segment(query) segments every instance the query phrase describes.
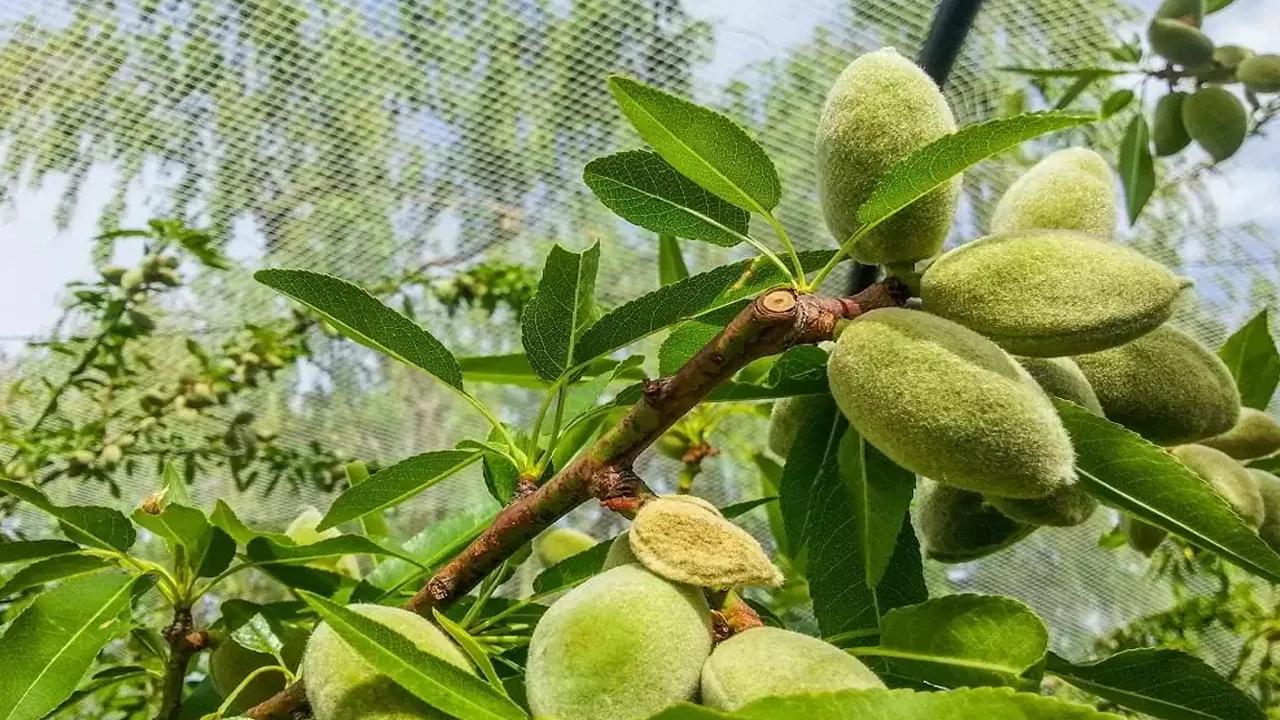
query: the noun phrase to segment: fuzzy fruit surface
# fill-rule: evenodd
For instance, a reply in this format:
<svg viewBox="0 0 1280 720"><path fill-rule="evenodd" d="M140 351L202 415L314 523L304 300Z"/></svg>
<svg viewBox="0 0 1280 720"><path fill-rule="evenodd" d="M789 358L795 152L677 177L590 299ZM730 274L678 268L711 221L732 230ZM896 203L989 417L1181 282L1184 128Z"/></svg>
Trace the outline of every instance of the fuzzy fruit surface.
<svg viewBox="0 0 1280 720"><path fill-rule="evenodd" d="M857 58L844 69L829 92L819 120L817 132L817 165L819 194L828 229L841 244L858 230L857 209L865 202L886 170L908 155L956 129L953 113L936 85L918 66L888 47ZM929 258L939 253L953 220L962 181L959 175L919 199L866 235L853 250L855 259L868 263L906 262Z"/></svg>
<svg viewBox="0 0 1280 720"><path fill-rule="evenodd" d="M1248 132L1248 114L1242 102L1231 92L1221 87L1205 85L1182 102L1182 119L1187 132L1215 161L1221 161L1233 156L1243 143Z"/></svg>
<svg viewBox="0 0 1280 720"><path fill-rule="evenodd" d="M254 670L278 663L271 655L249 650L228 637L216 647L209 659L210 677L215 688L222 697L227 698ZM266 700L284 688L286 684L285 675L277 672L259 674L236 698L230 707L231 711L244 711ZM307 633L291 626L285 630L281 655L289 670L296 671L301 660L307 640Z"/></svg>
<svg viewBox="0 0 1280 720"><path fill-rule="evenodd" d="M386 676L379 673L325 624L320 624L313 633L306 649L301 667L307 688L307 695L315 720L448 720L450 716L427 705ZM465 654L433 623L409 611L385 606L353 603L348 608L397 632L412 641L418 648L470 673L475 672Z"/></svg>
<svg viewBox="0 0 1280 720"><path fill-rule="evenodd" d="M990 495L986 496L987 501L1004 515L1020 522L1041 526L1068 527L1079 525L1088 520L1098 507L1098 501L1092 496L1077 482L1058 490L1042 498L1018 499L1006 498Z"/></svg>
<svg viewBox="0 0 1280 720"><path fill-rule="evenodd" d="M1088 380L1075 362L1069 358L1064 357L1052 358L1040 358L1018 357L1018 361L1028 372L1044 391L1050 395L1070 401L1099 416L1105 415L1094 391Z"/></svg>
<svg viewBox="0 0 1280 720"><path fill-rule="evenodd" d="M726 589L742 585L779 586L783 576L773 565L755 538L723 517L717 510L689 501L690 495L653 498L639 510L628 533L632 552L647 569L668 580L709 588Z"/></svg>
<svg viewBox="0 0 1280 720"><path fill-rule="evenodd" d="M759 698L845 690L884 689L884 683L857 658L822 640L795 632L773 627L756 627L735 635L717 646L703 667L701 676L702 704L720 710L733 711Z"/></svg>
<svg viewBox="0 0 1280 720"><path fill-rule="evenodd" d="M800 429L811 416L813 409L823 407L826 401L824 396L817 395L782 398L775 403L771 413L768 435L768 448L783 459L787 457Z"/></svg>
<svg viewBox="0 0 1280 720"><path fill-rule="evenodd" d="M1043 497L1074 479L1074 451L1049 397L1014 359L989 340L957 324L928 313L890 307L867 313L846 325L829 358L828 371L833 397L854 428L878 449L904 468L943 484L1006 497Z"/></svg>
<svg viewBox="0 0 1280 720"><path fill-rule="evenodd" d="M1178 91L1172 91L1161 97L1154 111L1151 133L1155 154L1162 157L1178 153L1190 144L1191 138L1183 124L1182 113L1182 106L1189 93Z"/></svg>
<svg viewBox="0 0 1280 720"><path fill-rule="evenodd" d="M1106 161L1094 151L1083 148L1069 148L1047 155L1012 184L1001 198L993 214L991 225L992 234L1035 229L1062 229L1109 237L1115 229L1117 211L1115 178Z"/></svg>
<svg viewBox="0 0 1280 720"><path fill-rule="evenodd" d="M1133 431L1157 445L1176 445L1194 442L1226 432L1234 426L1240 414L1240 396L1230 372L1219 358L1184 332L1165 325L1130 343L1104 351L1077 356L1075 361L1091 384L1108 419Z"/></svg>
<svg viewBox="0 0 1280 720"><path fill-rule="evenodd" d="M1187 67L1192 67L1211 61L1214 48L1214 43L1209 37L1195 27L1176 20L1156 18L1152 21L1148 28L1148 40L1153 50L1159 55L1177 64Z"/></svg>
<svg viewBox="0 0 1280 720"><path fill-rule="evenodd" d="M1126 343L1158 327L1171 316L1175 302L1191 282L1131 249L1088 234L1057 230L1032 230L986 237L947 252L928 268L921 279L921 296L925 309L981 333L1008 351L1032 357L1051 357L1098 351Z"/></svg>
<svg viewBox="0 0 1280 720"><path fill-rule="evenodd" d="M1265 543L1274 550L1280 552L1280 478L1269 472L1251 468L1249 472L1257 484L1264 507L1264 517L1263 522L1259 529L1259 534Z"/></svg>
<svg viewBox="0 0 1280 720"><path fill-rule="evenodd" d="M1150 557L1168 535L1167 531L1126 514L1121 514L1120 527L1125 533L1127 542L1131 548L1144 555Z"/></svg>
<svg viewBox="0 0 1280 720"><path fill-rule="evenodd" d="M1016 521L997 510L980 494L923 480L918 520L920 537L926 556L943 563L958 563L971 561L992 554L1021 540L1033 532L1037 526Z"/></svg>
<svg viewBox="0 0 1280 720"><path fill-rule="evenodd" d="M529 645L526 684L529 706L536 720L641 720L673 704L691 699L696 694L703 663L710 654L712 645L708 606L700 590L664 580L637 565L625 565L600 573L567 593L544 614L536 626Z"/></svg>
<svg viewBox="0 0 1280 720"><path fill-rule="evenodd" d="M1171 448L1170 453L1203 479L1209 482L1219 494L1225 498L1236 512L1251 528L1258 529L1264 518L1263 500L1256 481L1244 466L1221 451L1200 445L1190 444Z"/></svg>
<svg viewBox="0 0 1280 720"><path fill-rule="evenodd" d="M1241 408L1240 417L1234 426L1225 433L1202 440L1200 444L1217 449L1236 459L1245 460L1269 455L1280 449L1280 424L1267 413L1253 408Z"/></svg>
<svg viewBox="0 0 1280 720"><path fill-rule="evenodd" d="M593 547L597 542L593 537L575 529L554 527L540 534L534 541L534 552L544 567L549 567Z"/></svg>
<svg viewBox="0 0 1280 720"><path fill-rule="evenodd" d="M1236 75L1246 88L1255 93L1273 93L1280 92L1280 55L1271 54L1252 57L1242 60L1237 67Z"/></svg>

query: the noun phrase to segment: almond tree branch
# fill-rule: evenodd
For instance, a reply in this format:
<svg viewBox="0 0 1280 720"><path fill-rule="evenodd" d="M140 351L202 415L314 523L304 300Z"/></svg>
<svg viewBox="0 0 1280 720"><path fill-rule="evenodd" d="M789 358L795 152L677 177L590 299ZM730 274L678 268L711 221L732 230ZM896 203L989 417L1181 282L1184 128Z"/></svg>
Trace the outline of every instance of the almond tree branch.
<svg viewBox="0 0 1280 720"><path fill-rule="evenodd" d="M404 607L429 618L433 608L444 606L466 594L513 553L572 509L593 498L616 512L631 516L651 492L632 470L633 461L664 432L736 372L757 359L781 353L791 347L832 339L838 321L854 318L864 312L878 308L904 305L910 294L906 285L891 277L851 297L835 298L799 293L789 288L772 290L754 299L714 338L672 376L645 382L642 399L586 452L543 485L511 502L481 535L434 575ZM246 714L255 720L285 720L304 695L297 683ZM750 608L742 604L732 615L746 626L752 623Z"/></svg>
<svg viewBox="0 0 1280 720"><path fill-rule="evenodd" d="M185 678L191 658L197 653L209 645L209 637L206 631L196 630L190 607L179 605L174 608L172 622L164 629L163 634L169 646L169 655L167 659L163 681L161 704L155 720L178 720L182 711L182 696Z"/></svg>

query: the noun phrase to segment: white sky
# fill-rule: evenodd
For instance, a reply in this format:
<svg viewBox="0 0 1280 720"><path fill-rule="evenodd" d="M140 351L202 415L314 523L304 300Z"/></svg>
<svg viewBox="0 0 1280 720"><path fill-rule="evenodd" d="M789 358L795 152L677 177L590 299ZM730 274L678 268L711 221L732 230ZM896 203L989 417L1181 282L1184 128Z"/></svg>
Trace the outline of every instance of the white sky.
<svg viewBox="0 0 1280 720"><path fill-rule="evenodd" d="M15 343L5 338L44 334L58 316L59 289L69 280L88 277L92 269L88 252L100 209L106 201L112 173L104 168L92 173L68 231L57 233L51 220L64 183L53 178L38 189L19 193L13 210L0 218L0 351L11 349ZM699 78L706 87L717 87L744 66L781 55L786 48L805 41L828 10L828 3L778 0L686 0L693 15L713 21L716 31L716 55ZM1225 224L1261 221L1280 229L1280 140L1275 136L1251 141L1247 152L1229 161L1225 177L1212 179L1210 185ZM1235 43L1257 48L1276 48L1280 43L1280 7L1272 0L1238 0L1232 7L1207 19L1206 29L1219 44ZM0 20L19 18L42 0L0 0ZM150 216L143 204L146 194L135 190L122 226L138 225ZM1142 4L1154 9L1157 0L1142 0Z"/></svg>

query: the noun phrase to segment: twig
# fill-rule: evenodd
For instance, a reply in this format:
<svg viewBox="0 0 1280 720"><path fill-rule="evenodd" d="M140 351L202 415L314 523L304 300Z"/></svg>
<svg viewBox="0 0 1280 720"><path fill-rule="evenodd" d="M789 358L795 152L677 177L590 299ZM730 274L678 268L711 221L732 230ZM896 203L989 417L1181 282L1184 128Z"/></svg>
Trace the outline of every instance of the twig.
<svg viewBox="0 0 1280 720"><path fill-rule="evenodd" d="M163 634L169 644L169 655L165 668L160 709L156 716L156 720L178 720L182 711L182 697L185 678L190 660L197 653L209 645L209 637L206 632L195 629L190 607L175 606L172 623L164 629Z"/></svg>
<svg viewBox="0 0 1280 720"><path fill-rule="evenodd" d="M428 618L433 608L443 606L467 593L514 552L575 507L594 498L613 511L631 516L650 491L631 469L637 456L724 381L754 360L781 353L791 347L832 339L838 321L853 318L871 309L904 305L910 292L902 282L891 277L849 298L834 298L798 293L791 289L776 289L754 299L714 338L672 376L645 382L642 399L583 455L541 487L509 504L483 533L438 572L404 607ZM255 720L285 719L306 694L298 683L245 714ZM730 614L736 622L747 624L755 614L744 602Z"/></svg>

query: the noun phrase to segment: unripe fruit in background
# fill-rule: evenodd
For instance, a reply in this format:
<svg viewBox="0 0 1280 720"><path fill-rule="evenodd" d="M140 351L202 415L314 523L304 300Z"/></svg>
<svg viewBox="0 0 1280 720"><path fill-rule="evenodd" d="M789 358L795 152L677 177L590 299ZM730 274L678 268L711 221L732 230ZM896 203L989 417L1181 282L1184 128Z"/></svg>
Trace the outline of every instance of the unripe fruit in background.
<svg viewBox="0 0 1280 720"><path fill-rule="evenodd" d="M945 563L967 562L990 554L1016 543L1034 531L1036 526L1019 522L1006 516L989 503L981 494L930 482L922 482L918 520L922 546L927 557Z"/></svg>
<svg viewBox="0 0 1280 720"><path fill-rule="evenodd" d="M884 683L859 660L843 650L816 638L776 627L755 627L735 635L718 645L704 664L701 675L702 704L719 710L733 711L759 698L846 690L883 689Z"/></svg>
<svg viewBox="0 0 1280 720"><path fill-rule="evenodd" d="M687 436L677 430L670 430L660 436L654 444L660 453L671 459L682 462L685 455L691 447L691 442Z"/></svg>
<svg viewBox="0 0 1280 720"><path fill-rule="evenodd" d="M1239 418L1234 426L1225 433L1201 440L1200 444L1217 449L1236 459L1250 459L1265 456L1280 450L1280 425L1268 413L1248 407L1242 408Z"/></svg>
<svg viewBox="0 0 1280 720"><path fill-rule="evenodd" d="M569 528L550 528L539 535L533 542L534 552L543 566L549 567L591 548L596 544L596 540L585 533Z"/></svg>
<svg viewBox="0 0 1280 720"><path fill-rule="evenodd" d="M291 523L283 533L298 545L310 545L328 539L341 536L341 532L336 528L329 528L321 532L316 529L324 516L314 507L307 506ZM359 564L355 556L347 555L338 558L316 561L315 566L337 571L354 578L359 578L361 574Z"/></svg>
<svg viewBox="0 0 1280 720"><path fill-rule="evenodd" d="M1183 124L1190 136L1216 161L1222 161L1232 156L1244 142L1248 128L1248 114L1243 104L1233 93L1221 87L1204 86L1182 102Z"/></svg>
<svg viewBox="0 0 1280 720"><path fill-rule="evenodd" d="M1120 527L1124 532L1129 546L1144 555L1150 557L1168 535L1167 531L1126 514L1122 514L1120 521Z"/></svg>
<svg viewBox="0 0 1280 720"><path fill-rule="evenodd" d="M127 271L123 274L120 280L120 287L126 292L130 292L142 285L144 278L142 270L134 268Z"/></svg>
<svg viewBox="0 0 1280 720"><path fill-rule="evenodd" d="M1264 510L1264 519L1258 530L1260 536L1266 544L1274 550L1280 553L1280 479L1271 473L1256 469L1250 468L1249 472L1257 485L1263 502Z"/></svg>
<svg viewBox="0 0 1280 720"><path fill-rule="evenodd" d="M1148 40L1154 52L1174 63L1187 67L1199 65L1211 61L1214 48L1214 42L1197 28L1175 20L1157 18L1152 21L1148 28Z"/></svg>
<svg viewBox="0 0 1280 720"><path fill-rule="evenodd" d="M1280 92L1280 55L1269 54L1247 58L1240 62L1236 71L1237 78L1242 82L1247 89L1255 93L1271 93Z"/></svg>
<svg viewBox="0 0 1280 720"><path fill-rule="evenodd" d="M957 130L951 110L935 83L911 61L889 48L857 57L840 75L827 96L817 130L817 164L819 193L828 229L837 241L843 243L858 229L857 210L872 193L881 176L894 164L929 143ZM870 264L921 260L938 254L950 228L958 201L961 179L959 175L911 204L862 238L852 252L856 259Z"/></svg>
<svg viewBox="0 0 1280 720"><path fill-rule="evenodd" d="M1176 20L1195 27L1200 27L1205 13L1204 0L1165 0L1155 14L1155 18Z"/></svg>
<svg viewBox="0 0 1280 720"><path fill-rule="evenodd" d="M127 270L126 268L115 265L108 265L102 267L99 272L104 281L113 285L120 285L123 277Z"/></svg>
<svg viewBox="0 0 1280 720"><path fill-rule="evenodd" d="M316 628L307 644L301 665L306 684L306 692L315 720L448 720L451 716L428 705L373 668L325 623ZM346 607L407 637L417 648L470 673L474 671L466 655L433 623L411 612L397 608L366 604L354 604Z"/></svg>
<svg viewBox="0 0 1280 720"><path fill-rule="evenodd" d="M216 647L209 659L210 677L214 686L222 697L229 697L249 674L260 668L277 664L277 660L270 655L245 648L228 637ZM277 671L259 674L236 698L230 707L234 711L244 711L266 700L284 688L286 684L285 676ZM287 626L282 636L283 646L280 653L288 669L296 671L301 660L307 641L307 633L299 628Z"/></svg>
<svg viewBox="0 0 1280 720"><path fill-rule="evenodd" d="M1179 91L1172 91L1161 97L1155 108L1151 130L1151 138L1156 156L1162 157L1172 155L1182 150L1190 144L1191 138L1183 125L1182 106L1189 94Z"/></svg>
<svg viewBox="0 0 1280 720"><path fill-rule="evenodd" d="M1126 345L1100 352L1077 356L1074 360L1091 384L1108 419L1133 431L1157 445L1175 445L1194 442L1223 433L1235 425L1240 413L1240 397L1231 374L1219 358L1185 333L1170 326L1163 326Z"/></svg>
<svg viewBox="0 0 1280 720"><path fill-rule="evenodd" d="M1226 68L1235 69L1244 61L1250 58L1255 57L1255 53L1249 48L1239 45L1221 45L1216 48L1213 54L1212 58L1214 62Z"/></svg>
<svg viewBox="0 0 1280 720"><path fill-rule="evenodd" d="M616 536L611 543L601 570L607 570L624 565L633 564L639 565L640 561L631 550L628 531L623 531Z"/></svg>
<svg viewBox="0 0 1280 720"><path fill-rule="evenodd" d="M823 406L826 396L818 395L781 398L775 403L771 413L768 437L768 446L771 451L783 458L787 457L800 429L806 424L814 408Z"/></svg>
<svg viewBox="0 0 1280 720"><path fill-rule="evenodd" d="M572 590L551 606L538 622L529 645L525 680L528 700L533 717L581 720L637 720L646 718L671 705L691 699L697 691L701 670L712 648L709 610L702 592L691 586L671 583L636 565L623 565L597 575Z"/></svg>
<svg viewBox="0 0 1280 720"><path fill-rule="evenodd" d="M1109 237L1116 225L1115 179L1105 160L1094 151L1083 148L1069 148L1052 153L1040 161L1014 182L1001 198L992 216L991 230L994 234L1034 229L1056 229L1071 230Z"/></svg>
<svg viewBox="0 0 1280 720"><path fill-rule="evenodd" d="M647 569L668 580L709 588L726 589L742 585L781 585L783 575L772 564L755 538L725 518L712 507L691 501L691 495L653 498L639 510L628 533L632 552Z"/></svg>
<svg viewBox="0 0 1280 720"><path fill-rule="evenodd" d="M925 309L985 335L1009 352L1036 357L1050 357L1097 351L1123 344L1156 328L1168 319L1178 298L1191 281L1175 275L1164 266L1114 242L1081 233L1056 230L1033 230L988 236L945 253L922 275L920 293Z"/></svg>
<svg viewBox="0 0 1280 720"><path fill-rule="evenodd" d="M924 312L887 307L866 313L845 326L828 360L828 375L834 399L855 429L884 454L903 467L947 485L1009 497L1043 497L1074 479L1074 451L1050 399L1020 365L991 341L955 323Z"/></svg>
<svg viewBox="0 0 1280 720"><path fill-rule="evenodd" d="M1263 501L1256 481L1244 466L1221 451L1200 445L1190 444L1171 448L1169 452L1199 476L1210 483L1218 493L1224 497L1247 524L1256 529L1262 524L1264 517Z"/></svg>
<svg viewBox="0 0 1280 720"><path fill-rule="evenodd" d="M1087 521L1098 507L1098 502L1077 482L1042 498L1016 499L987 495L986 500L1004 515L1020 522L1043 526L1068 527L1079 525Z"/></svg>
<svg viewBox="0 0 1280 720"><path fill-rule="evenodd" d="M1103 416L1103 410L1092 387L1076 363L1069 358L1037 358L1019 357L1017 360L1045 392L1052 396L1068 400L1099 416Z"/></svg>

